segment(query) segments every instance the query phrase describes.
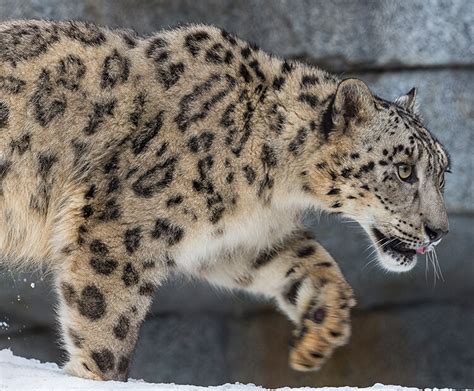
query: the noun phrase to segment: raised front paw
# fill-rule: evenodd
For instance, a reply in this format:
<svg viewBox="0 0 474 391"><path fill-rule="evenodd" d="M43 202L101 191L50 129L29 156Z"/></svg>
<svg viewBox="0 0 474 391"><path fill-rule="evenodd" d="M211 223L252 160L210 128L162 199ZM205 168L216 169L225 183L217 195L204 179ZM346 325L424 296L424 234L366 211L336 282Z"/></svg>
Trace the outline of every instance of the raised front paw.
<svg viewBox="0 0 474 391"><path fill-rule="evenodd" d="M290 344L290 354L289 361L292 368L299 371L314 371L319 369L322 365L332 354L335 348L344 345L348 342L351 333L350 320L350 309L356 305L352 290L348 284L344 281L338 282L328 282L323 285L318 292L317 297L313 299L301 319L299 327L295 330L293 338Z"/></svg>

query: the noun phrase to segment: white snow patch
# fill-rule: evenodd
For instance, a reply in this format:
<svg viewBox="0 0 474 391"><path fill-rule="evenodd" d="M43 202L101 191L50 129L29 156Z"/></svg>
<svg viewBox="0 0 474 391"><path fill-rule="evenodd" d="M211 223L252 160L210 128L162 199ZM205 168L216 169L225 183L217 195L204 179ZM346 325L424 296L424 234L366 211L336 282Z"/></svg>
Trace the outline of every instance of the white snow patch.
<svg viewBox="0 0 474 391"><path fill-rule="evenodd" d="M127 382L117 382L113 381L101 382L73 377L66 374L54 363L43 363L34 359L28 359L16 356L8 349L0 350L0 391L25 391L35 390L39 391L90 390L112 391L121 390L146 391L157 390L189 391L193 390L238 391L265 390L264 388L251 384L246 385L240 384L226 384L221 386L203 387L184 385L147 383L142 380L135 380L131 379ZM417 391L417 388L409 388L398 386L388 386L377 384L369 388L363 388L359 390L390 391L399 391L404 390ZM325 387L319 389L326 391L350 391L359 389L352 387ZM303 391L315 390L315 388L305 387L297 389ZM292 389L285 387L277 390L288 391Z"/></svg>

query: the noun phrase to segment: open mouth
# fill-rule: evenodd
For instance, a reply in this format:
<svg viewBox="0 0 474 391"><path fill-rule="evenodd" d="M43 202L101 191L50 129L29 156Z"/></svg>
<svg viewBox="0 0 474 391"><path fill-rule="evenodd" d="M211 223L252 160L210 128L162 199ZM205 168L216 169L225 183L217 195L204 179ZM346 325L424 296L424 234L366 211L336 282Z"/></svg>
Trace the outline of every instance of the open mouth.
<svg viewBox="0 0 474 391"><path fill-rule="evenodd" d="M421 251L410 248L403 242L399 239L395 237L388 237L384 235L381 231L375 228L372 228L372 231L376 239L378 245L383 252L395 253L410 258L416 255L416 253Z"/></svg>

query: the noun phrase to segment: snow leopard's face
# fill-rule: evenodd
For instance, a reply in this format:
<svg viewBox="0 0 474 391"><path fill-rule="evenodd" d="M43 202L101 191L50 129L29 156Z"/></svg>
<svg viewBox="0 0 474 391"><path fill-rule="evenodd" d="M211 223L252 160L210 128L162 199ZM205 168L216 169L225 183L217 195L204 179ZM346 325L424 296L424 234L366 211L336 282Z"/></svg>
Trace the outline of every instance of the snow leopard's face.
<svg viewBox="0 0 474 391"><path fill-rule="evenodd" d="M334 185L326 194L329 209L347 216L359 222L371 238L380 264L386 269L399 272L411 270L416 265L417 255L433 250L435 246L448 231L448 219L443 199L444 173L449 170L449 158L444 148L423 125L415 112L415 90L391 103L373 96L362 81L350 79L340 83L333 106L332 117L334 132L331 171Z"/></svg>

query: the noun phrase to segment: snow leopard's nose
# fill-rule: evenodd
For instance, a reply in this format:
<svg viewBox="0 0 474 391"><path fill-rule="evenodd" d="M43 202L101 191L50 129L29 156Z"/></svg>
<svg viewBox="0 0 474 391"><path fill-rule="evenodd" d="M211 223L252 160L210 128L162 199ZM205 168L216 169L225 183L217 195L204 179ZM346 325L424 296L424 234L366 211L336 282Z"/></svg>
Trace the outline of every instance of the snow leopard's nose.
<svg viewBox="0 0 474 391"><path fill-rule="evenodd" d="M430 241L430 243L436 242L446 235L449 232L448 229L437 228L435 227L431 227L427 224L425 224L424 227L425 232L428 237Z"/></svg>

